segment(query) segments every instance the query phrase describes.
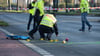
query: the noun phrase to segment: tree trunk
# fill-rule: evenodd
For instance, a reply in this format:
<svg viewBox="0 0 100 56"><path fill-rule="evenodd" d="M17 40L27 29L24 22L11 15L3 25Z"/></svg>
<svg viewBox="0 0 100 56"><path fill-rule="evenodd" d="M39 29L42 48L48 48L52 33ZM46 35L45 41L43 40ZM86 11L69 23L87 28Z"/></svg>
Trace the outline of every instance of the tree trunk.
<svg viewBox="0 0 100 56"><path fill-rule="evenodd" d="M53 8L58 8L58 0L53 0ZM54 10L54 12L57 12L59 10Z"/></svg>
<svg viewBox="0 0 100 56"><path fill-rule="evenodd" d="M18 0L17 1L17 10L16 8L17 12L19 7L18 4Z"/></svg>
<svg viewBox="0 0 100 56"><path fill-rule="evenodd" d="M65 0L66 6L66 8L67 8L68 8L68 2L69 1ZM66 9L66 14L68 11L69 10Z"/></svg>
<svg viewBox="0 0 100 56"><path fill-rule="evenodd" d="M27 0L27 7L28 9L29 1L29 0Z"/></svg>
<svg viewBox="0 0 100 56"><path fill-rule="evenodd" d="M11 9L11 5L10 0L8 0L8 7L10 11Z"/></svg>

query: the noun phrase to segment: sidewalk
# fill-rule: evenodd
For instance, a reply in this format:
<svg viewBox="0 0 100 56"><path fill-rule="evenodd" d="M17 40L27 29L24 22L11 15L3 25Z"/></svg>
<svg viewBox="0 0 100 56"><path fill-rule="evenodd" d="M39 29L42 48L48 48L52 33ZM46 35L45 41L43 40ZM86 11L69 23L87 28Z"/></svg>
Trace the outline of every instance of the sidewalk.
<svg viewBox="0 0 100 56"><path fill-rule="evenodd" d="M5 34L1 31L0 32L0 56L42 56L40 55L34 51L29 48L28 48L22 44L20 43L16 40L10 40L6 39L6 38Z"/></svg>

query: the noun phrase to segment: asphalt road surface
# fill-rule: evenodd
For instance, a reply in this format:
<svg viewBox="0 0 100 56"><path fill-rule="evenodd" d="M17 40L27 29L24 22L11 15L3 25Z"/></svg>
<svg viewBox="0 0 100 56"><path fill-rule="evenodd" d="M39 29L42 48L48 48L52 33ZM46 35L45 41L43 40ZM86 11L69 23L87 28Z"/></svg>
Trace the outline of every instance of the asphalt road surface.
<svg viewBox="0 0 100 56"><path fill-rule="evenodd" d="M34 44L39 47L49 52L55 56L100 56L100 22L97 22L99 19L100 21L100 17L96 17L88 16L88 19L93 26L92 29L92 30L90 33L87 29L89 28L86 26L86 31L84 32L77 31L81 28L81 17L79 16L69 16L61 15L57 15L58 24L59 32L59 36L57 37L56 38L55 34L53 34L52 39L58 39L59 41L60 42L55 42L43 41L36 40L39 39L40 35L39 36L38 31L35 35L35 40L30 41L30 43ZM9 26L5 27L0 27L16 35L21 35L28 36L26 31L27 27L27 23L29 18L29 14L25 13L2 13L4 14L0 14L0 20L3 20L9 23ZM61 42L67 38L69 38L69 41L66 43L64 44ZM32 23L31 25L31 30L32 28Z"/></svg>

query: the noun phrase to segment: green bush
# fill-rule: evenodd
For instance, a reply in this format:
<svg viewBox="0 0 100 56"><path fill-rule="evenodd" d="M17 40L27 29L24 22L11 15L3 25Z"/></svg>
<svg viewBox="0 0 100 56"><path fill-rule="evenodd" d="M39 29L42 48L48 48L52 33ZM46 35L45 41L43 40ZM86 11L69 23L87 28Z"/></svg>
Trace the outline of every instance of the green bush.
<svg viewBox="0 0 100 56"><path fill-rule="evenodd" d="M8 26L8 23L5 22L0 20L0 26Z"/></svg>

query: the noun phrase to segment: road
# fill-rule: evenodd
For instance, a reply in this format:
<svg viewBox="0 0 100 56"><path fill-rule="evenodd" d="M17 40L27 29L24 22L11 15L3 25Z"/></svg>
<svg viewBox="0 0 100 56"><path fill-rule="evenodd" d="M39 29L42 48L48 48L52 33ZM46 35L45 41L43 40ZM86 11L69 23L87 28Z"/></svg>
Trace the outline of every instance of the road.
<svg viewBox="0 0 100 56"><path fill-rule="evenodd" d="M84 32L77 31L81 28L81 20L80 18L82 17L78 16L69 16L61 15L57 15L58 24L59 32L59 36L57 37L56 38L55 34L53 34L52 39L57 39L60 41L55 43L53 43L55 42L51 43L47 41L38 41L37 39L39 39L39 36L38 31L35 35L35 38L36 40L33 40L29 42L33 44L34 44L39 47L49 52L55 56L100 56L100 51L99 53L100 49L100 22L97 22L97 20L100 20L100 17L96 17L88 16L88 19L93 26L92 29L92 30L90 33L87 29L88 27L86 26L86 31ZM16 35L21 35L28 36L26 31L28 19L29 18L29 14L25 13L3 13L5 14L0 14L0 20L3 20L9 23L9 26L7 27L0 27ZM68 42L65 44L64 44L61 42L67 38L69 38L69 42ZM32 23L31 25L31 30L32 28Z"/></svg>

